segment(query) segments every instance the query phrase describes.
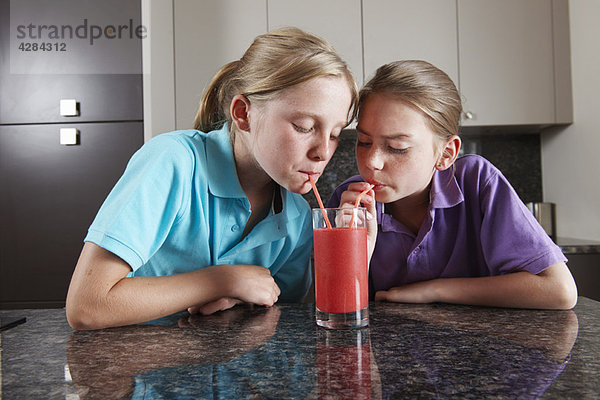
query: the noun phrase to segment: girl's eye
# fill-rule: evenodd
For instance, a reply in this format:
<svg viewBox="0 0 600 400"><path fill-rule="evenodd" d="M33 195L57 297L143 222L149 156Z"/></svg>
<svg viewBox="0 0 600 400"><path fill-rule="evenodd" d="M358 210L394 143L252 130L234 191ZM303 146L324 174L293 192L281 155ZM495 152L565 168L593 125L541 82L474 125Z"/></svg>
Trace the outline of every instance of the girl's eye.
<svg viewBox="0 0 600 400"><path fill-rule="evenodd" d="M307 133L311 132L314 128L313 127L309 128L303 128L293 123L292 122L293 127L299 132L303 133Z"/></svg>
<svg viewBox="0 0 600 400"><path fill-rule="evenodd" d="M357 146L364 147L370 146L371 144L372 143L368 142L357 140Z"/></svg>
<svg viewBox="0 0 600 400"><path fill-rule="evenodd" d="M408 150L408 148L404 148L398 149L399 148L389 147L388 145L388 151L393 154L405 154Z"/></svg>
<svg viewBox="0 0 600 400"><path fill-rule="evenodd" d="M336 141L338 141L341 134L341 130L336 129L330 132L330 140L338 142Z"/></svg>

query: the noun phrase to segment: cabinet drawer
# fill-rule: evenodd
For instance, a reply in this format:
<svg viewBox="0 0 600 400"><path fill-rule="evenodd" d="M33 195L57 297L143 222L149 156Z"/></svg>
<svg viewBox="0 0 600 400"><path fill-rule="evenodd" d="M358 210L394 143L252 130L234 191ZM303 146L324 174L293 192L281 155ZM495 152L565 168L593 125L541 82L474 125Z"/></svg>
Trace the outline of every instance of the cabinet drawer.
<svg viewBox="0 0 600 400"><path fill-rule="evenodd" d="M141 121L143 117L142 90L142 80L141 75L15 75L10 77L4 76L0 77L0 124L47 123L63 123L136 120ZM74 99L78 104L79 112L77 116L60 116L60 99Z"/></svg>
<svg viewBox="0 0 600 400"><path fill-rule="evenodd" d="M72 272L77 261L88 228L103 201L122 173L130 157L143 143L143 124L138 122L67 125L0 126L0 221L0 308L12 308L63 305ZM59 141L59 130L66 127L77 128L79 145L62 146Z"/></svg>
<svg viewBox="0 0 600 400"><path fill-rule="evenodd" d="M10 11L23 13L36 4L31 1L13 2L9 0L0 0L0 124L51 123L60 123L138 120L143 120L141 40L125 38L99 39L92 45L87 41L74 36L69 39L46 39L51 27L56 27L55 35L62 35L58 29L68 28L76 29L95 24L93 29L114 25L128 28L140 26L141 14L139 0L118 1L118 11L103 2L82 2L78 0L65 0L55 4L51 2L37 3L43 11L52 11L46 16L40 16L38 9L29 10L31 17L31 32L24 27L19 31L14 20L19 20ZM60 100L71 99L77 103L77 115L64 117L60 112ZM29 34L20 40L17 32ZM25 49L19 50L19 44L32 46ZM56 50L59 45L65 45L64 51ZM124 21L132 21L127 25L119 25ZM35 27L42 29L36 32Z"/></svg>

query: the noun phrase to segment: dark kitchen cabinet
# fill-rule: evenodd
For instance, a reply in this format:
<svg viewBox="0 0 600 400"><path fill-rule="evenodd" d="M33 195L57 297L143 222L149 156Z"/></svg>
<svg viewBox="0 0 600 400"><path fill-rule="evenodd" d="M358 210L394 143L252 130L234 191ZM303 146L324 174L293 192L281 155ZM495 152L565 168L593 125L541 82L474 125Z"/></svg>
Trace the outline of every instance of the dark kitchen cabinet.
<svg viewBox="0 0 600 400"><path fill-rule="evenodd" d="M141 40L120 46L125 40L110 39L111 47L103 46L99 38L96 44L90 45L86 39L73 38L64 40L32 39L28 37L18 39L16 21L11 21L10 6L22 8L33 1L15 2L0 0L0 124L53 123L141 120L143 116L142 95L142 75ZM78 0L63 0L55 4L72 6L74 10L63 10L50 7L53 3L44 3L51 15L30 19L32 26L56 26L60 31L63 25L75 30L84 20L87 26L93 24L99 27L119 25L118 21L131 21L131 26L139 26L141 18L140 0L119 1L117 12L125 16L118 20L110 15L97 21L91 18L116 2L82 2ZM61 116L59 107L61 99L72 99L77 102L78 116ZM99 66L81 55L97 57L106 67ZM81 5L86 3L89 11L81 10ZM89 73L102 70L111 71L110 73ZM70 12L76 13L69 18L63 17ZM83 73L69 74L64 71L77 71ZM33 29L32 37L37 37L38 33ZM121 64L125 56L128 65ZM64 51L60 51L59 45L64 45ZM85 30L78 33L89 35ZM117 73L123 71L138 73ZM50 33L45 28L42 33ZM52 45L41 50L47 44ZM106 51L111 53L100 54Z"/></svg>
<svg viewBox="0 0 600 400"><path fill-rule="evenodd" d="M58 123L85 122L141 120L143 116L142 101L142 75L12 75L2 74L0 80L0 124L49 123ZM75 116L60 116L59 108L61 99L72 99L76 101L79 115Z"/></svg>
<svg viewBox="0 0 600 400"><path fill-rule="evenodd" d="M88 228L104 199L123 171L129 158L141 144L143 135L143 122L123 122L118 123L92 123L79 125L79 144L72 146L60 145L58 138L59 125L0 126L0 212L2 223L0 229L0 308L63 307L68 285Z"/></svg>
<svg viewBox="0 0 600 400"><path fill-rule="evenodd" d="M578 289L578 294L595 300L600 302L600 253L583 253L581 254L567 254L568 266L576 282Z"/></svg>
<svg viewBox="0 0 600 400"><path fill-rule="evenodd" d="M101 204L122 173L130 157L143 143L143 122L141 41L136 42L134 51L129 44L125 55L115 40L98 41L88 49L85 41L74 39L67 43L69 51L60 54L64 72L48 62L58 55L38 50L25 55L31 60L30 70L14 68L15 54L14 32L17 13L9 7L19 7L33 24L69 24L73 26L97 24L116 24L123 20L135 25L140 22L140 0L93 2L69 0L53 3L0 0L0 309L51 307L64 307L67 289L88 228ZM70 116L61 115L60 100L74 101L76 113ZM58 7L50 12L23 8L36 5ZM77 46L90 51L92 61L76 51ZM125 59L127 70L113 68Z"/></svg>

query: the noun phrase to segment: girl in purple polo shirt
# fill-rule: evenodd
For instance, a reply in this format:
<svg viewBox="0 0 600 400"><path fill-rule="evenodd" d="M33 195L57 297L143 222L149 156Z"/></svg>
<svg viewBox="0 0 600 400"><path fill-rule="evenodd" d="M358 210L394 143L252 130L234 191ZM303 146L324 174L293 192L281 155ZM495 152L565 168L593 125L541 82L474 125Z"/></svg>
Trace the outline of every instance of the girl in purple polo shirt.
<svg viewBox="0 0 600 400"><path fill-rule="evenodd" d="M555 309L573 308L577 300L577 289L562 252L552 241L525 206L501 172L484 158L473 154L457 158L461 143L458 133L462 106L460 96L452 80L442 71L424 61L399 61L382 66L360 92L356 155L360 175L349 179L337 188L329 202L329 206L353 206L358 194L372 184L373 188L362 200L372 217L368 227L371 294L375 300L412 303L442 302L488 306Z"/></svg>

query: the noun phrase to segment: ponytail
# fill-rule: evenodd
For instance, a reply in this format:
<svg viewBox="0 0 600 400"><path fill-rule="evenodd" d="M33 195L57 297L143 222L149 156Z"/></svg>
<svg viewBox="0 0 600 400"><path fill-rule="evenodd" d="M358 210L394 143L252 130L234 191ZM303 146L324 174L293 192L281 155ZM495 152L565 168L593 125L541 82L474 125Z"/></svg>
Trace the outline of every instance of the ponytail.
<svg viewBox="0 0 600 400"><path fill-rule="evenodd" d="M229 105L224 103L227 100L228 88L235 74L240 61L233 61L223 66L213 78L205 92L202 99L194 121L194 129L207 132L221 128L227 120L227 116L224 111L229 107L223 107Z"/></svg>

